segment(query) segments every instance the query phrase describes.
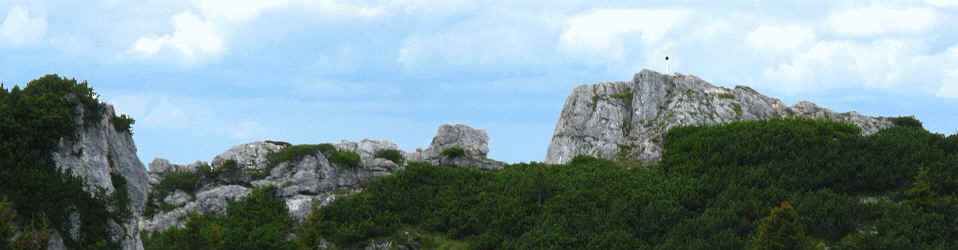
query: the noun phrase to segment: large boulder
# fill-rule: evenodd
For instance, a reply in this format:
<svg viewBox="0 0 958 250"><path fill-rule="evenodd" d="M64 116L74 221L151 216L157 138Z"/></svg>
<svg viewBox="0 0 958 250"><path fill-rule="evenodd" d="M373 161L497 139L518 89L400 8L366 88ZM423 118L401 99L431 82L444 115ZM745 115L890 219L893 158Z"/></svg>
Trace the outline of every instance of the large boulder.
<svg viewBox="0 0 958 250"><path fill-rule="evenodd" d="M866 116L854 112L840 113L819 107L811 102L803 101L790 108L778 99L765 96L746 86L737 86L733 89L715 86L695 76L678 74L668 75L649 70L644 70L634 76L632 81L609 82L577 86L567 98L548 148L545 163L566 163L579 154L609 159L651 162L661 159L663 134L674 126L727 123L732 121L800 117L847 122L859 126L863 134L875 133L880 129L894 126L892 119Z"/></svg>
<svg viewBox="0 0 958 250"><path fill-rule="evenodd" d="M446 165L462 167L476 167L482 169L494 169L501 168L505 163L497 161L487 158L489 137L486 131L482 129L475 129L466 125L458 124L455 125L445 124L440 126L435 137L432 140L429 147L424 150L419 149L415 152L409 152L405 154L407 160L426 162L436 165ZM453 157L445 156L441 153L453 147L462 148L466 155Z"/></svg>
<svg viewBox="0 0 958 250"><path fill-rule="evenodd" d="M276 152L290 145L289 143L273 141L258 141L234 146L224 152L217 155L212 159L211 163L213 167L221 166L223 162L230 160L234 160L241 166L251 169L265 169L268 162L267 155L272 152Z"/></svg>

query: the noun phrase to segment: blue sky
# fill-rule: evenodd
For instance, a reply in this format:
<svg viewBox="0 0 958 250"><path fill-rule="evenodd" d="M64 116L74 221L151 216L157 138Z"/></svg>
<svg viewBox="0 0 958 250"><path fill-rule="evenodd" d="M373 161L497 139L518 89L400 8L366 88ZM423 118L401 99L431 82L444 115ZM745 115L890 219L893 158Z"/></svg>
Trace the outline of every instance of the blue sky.
<svg viewBox="0 0 958 250"><path fill-rule="evenodd" d="M134 139L145 164L158 156L179 163L206 160L236 144L267 139L303 143L337 142L342 139L388 139L408 151L427 146L440 124L461 123L489 131L490 157L508 162L542 161L565 98L576 85L605 81L628 80L643 67L664 72L663 56L673 57L671 70L695 75L721 86L748 85L789 105L805 99L834 110L886 116L915 115L929 130L950 135L958 131L958 24L958 0L900 1L730 1L717 4L712 1L508 1L406 0L384 1L217 0L183 1L174 0L0 1L0 82L19 85L51 72L89 82L107 102L136 119Z"/></svg>

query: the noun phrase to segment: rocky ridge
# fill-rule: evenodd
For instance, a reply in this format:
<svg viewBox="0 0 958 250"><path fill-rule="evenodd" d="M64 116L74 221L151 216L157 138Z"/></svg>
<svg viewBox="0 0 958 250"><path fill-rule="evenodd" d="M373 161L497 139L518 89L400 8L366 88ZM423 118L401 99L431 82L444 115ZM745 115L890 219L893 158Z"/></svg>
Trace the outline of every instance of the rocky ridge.
<svg viewBox="0 0 958 250"><path fill-rule="evenodd" d="M57 151L53 153L53 159L58 169L63 170L69 169L74 175L83 177L86 182L85 191L92 194L96 189L101 188L109 195L116 191L110 174L117 174L126 180L126 189L130 198L129 208L112 208L115 209L129 209L132 213L132 218L121 224L111 220L107 222L116 234L112 235L113 239L118 239L124 249L143 249L137 222L141 216L146 201L148 189L146 169L136 155L136 148L131 134L126 131L118 131L109 120L115 113L112 105L106 105L103 118L91 126L82 126L76 141L63 138L60 139ZM53 229L48 249L66 249L61 234ZM76 119L79 123L83 119Z"/></svg>
<svg viewBox="0 0 958 250"><path fill-rule="evenodd" d="M872 134L883 128L894 126L892 118L865 116L853 111L840 113L803 101L789 107L778 99L765 96L746 86L737 86L733 89L713 85L695 76L678 74L668 75L649 70L644 70L634 75L633 80L582 85L575 88L566 100L547 151L545 162L559 164L568 162L577 155L584 154L608 159L650 162L660 160L662 151L662 137L668 129L676 126L706 124L721 124L735 121L799 117L847 122L859 126L863 135Z"/></svg>
<svg viewBox="0 0 958 250"><path fill-rule="evenodd" d="M384 140L372 140L366 139L356 142L345 140L333 145L338 150L358 153L360 159L359 166L353 168L340 166L330 160L326 153L318 152L300 158L279 163L270 168L267 156L292 146L286 142L265 141L253 142L234 146L213 158L210 164L200 161L187 165L171 164L168 160L157 158L150 163L149 182L151 186L157 185L166 176L176 171L194 172L207 165L212 169L222 168L227 161L233 160L240 168L256 171L270 171L264 178L246 175L236 179L216 181L205 185L193 194L180 190L174 190L163 197L157 197L152 201L165 208L151 216L142 218L138 225L146 232L165 229L174 226L184 226L184 216L191 212L225 215L228 201L240 199L250 194L253 188L271 185L279 188L279 196L284 199L291 215L300 222L308 216L314 203L322 206L342 195L361 191L366 183L404 168L407 161L418 161L465 167L479 167L485 169L498 168L505 164L485 157L488 152L488 136L485 131L471 128L465 125L442 125L428 148L414 152L403 152L406 162L396 162L375 156L376 152L382 150L398 150L397 144ZM463 157L446 157L441 155L442 151L451 147L460 147L469 153Z"/></svg>

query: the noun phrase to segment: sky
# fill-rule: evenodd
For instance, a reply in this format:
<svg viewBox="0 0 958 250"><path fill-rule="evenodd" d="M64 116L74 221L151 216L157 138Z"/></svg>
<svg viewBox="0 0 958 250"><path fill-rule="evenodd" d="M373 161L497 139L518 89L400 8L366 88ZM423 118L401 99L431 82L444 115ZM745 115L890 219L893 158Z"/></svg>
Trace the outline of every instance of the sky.
<svg viewBox="0 0 958 250"><path fill-rule="evenodd" d="M296 144L387 139L407 151L428 147L440 124L459 123L488 131L491 158L508 162L542 161L565 99L576 85L608 81L627 81L644 68L665 72L664 56L670 56L670 71L695 75L718 86L746 85L791 105L805 99L839 112L853 111L874 116L915 115L928 130L948 135L958 131L958 24L958 0L896 1L642 1L551 0L547 1L425 0L368 1L364 0L149 0L31 1L0 0L0 83L17 86L51 73L87 82L120 112L136 118L133 136L144 164L159 156L180 164L209 159L234 145L261 140L280 140Z"/></svg>

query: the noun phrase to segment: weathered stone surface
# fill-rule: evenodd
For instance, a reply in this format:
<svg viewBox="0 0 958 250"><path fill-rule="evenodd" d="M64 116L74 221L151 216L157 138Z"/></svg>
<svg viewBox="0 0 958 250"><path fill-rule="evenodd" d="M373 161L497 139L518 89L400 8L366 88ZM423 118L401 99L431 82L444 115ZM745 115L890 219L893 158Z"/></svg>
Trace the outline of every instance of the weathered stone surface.
<svg viewBox="0 0 958 250"><path fill-rule="evenodd" d="M111 236L115 239L121 239L121 243L124 249L143 249L139 234L135 233L122 234L121 226L128 232L135 232L139 230L137 221L141 216L147 198L148 186L148 177L145 168L136 155L136 147L132 139L132 135L126 131L118 132L109 120L115 113L112 105L107 105L102 119L91 126L82 126L76 141L61 138L57 151L53 153L53 158L58 168L62 170L70 169L75 175L83 177L86 181L86 191L91 192L97 187L102 188L109 194L115 192L114 184L111 179L111 173L120 175L127 181L126 189L131 200L129 209L133 212L133 218L127 223L120 225L112 221L106 221L113 226L112 231L119 233ZM65 248L59 233L55 237L51 238L50 249L61 249ZM75 120L80 124L83 121L82 117Z"/></svg>
<svg viewBox="0 0 958 250"><path fill-rule="evenodd" d="M415 152L405 152L405 156L408 161L417 161L426 162L436 165L445 165L463 167L475 167L483 169L494 169L501 168L505 163L486 158L486 156L489 150L488 145L489 138L486 131L482 129L474 129L466 125L458 124L455 125L445 124L440 126L429 147L424 150L419 149ZM441 155L443 151L453 147L457 147L461 148L466 152L466 156L462 157L446 157Z"/></svg>
<svg viewBox="0 0 958 250"><path fill-rule="evenodd" d="M208 166L209 164L204 161L196 161L188 165L172 164L167 159L159 158L155 158L149 165L148 178L148 183L150 187L157 185L162 177L163 176L172 172L181 171L196 171L197 168L201 166Z"/></svg>
<svg viewBox="0 0 958 250"><path fill-rule="evenodd" d="M174 171L175 167L166 159L160 158L155 158L152 162L148 164L150 173L155 173L164 174L169 172Z"/></svg>
<svg viewBox="0 0 958 250"><path fill-rule="evenodd" d="M171 192L165 197L157 197L156 201L176 206L172 211L158 213L151 218L143 218L139 225L146 231L162 230L174 226L184 226L183 216L191 211L202 213L217 213L225 211L226 200L244 198L254 187L273 186L277 187L279 197L285 200L291 216L300 221L308 217L314 203L323 207L337 198L339 194L355 192L362 189L369 182L403 168L403 164L374 156L378 150L398 150L397 144L384 140L374 140L364 139L357 142L345 140L333 145L340 151L356 152L360 157L359 167L343 167L331 164L324 153L319 152L273 166L268 176L259 179L241 178L236 182L215 181L201 188L194 201L185 192L178 190ZM457 166L472 166L488 169L501 167L504 163L485 158L488 151L488 136L484 130L476 130L464 125L442 125L428 150L413 153L403 152L408 160L428 161L432 163ZM281 150L289 144L266 141L235 145L225 152L216 156L212 161L214 168L230 158L248 169L266 169L266 157L269 153ZM166 174L173 171L191 171L206 162L198 162L185 167L157 158L151 165L150 176L156 184ZM460 147L468 151L469 157L448 158L440 155L442 150L453 146Z"/></svg>
<svg viewBox="0 0 958 250"><path fill-rule="evenodd" d="M358 142L352 142L347 140L343 140L338 144L336 144L337 149L354 152L360 155L362 161L367 162L373 160L376 152L382 150L397 150L399 146L387 140L374 140L364 139Z"/></svg>
<svg viewBox="0 0 958 250"><path fill-rule="evenodd" d="M289 143L272 141L258 141L234 146L222 153L215 156L211 161L213 168L220 166L225 160L235 160L240 166L252 169L265 169L268 161L265 156L271 152L279 151L289 145Z"/></svg>
<svg viewBox="0 0 958 250"><path fill-rule="evenodd" d="M139 221L139 227L145 231L163 230L172 226L185 226L185 220L183 220L189 212L194 211L201 214L211 213L221 215L225 214L227 205L230 200L240 199L249 195L251 189L246 187L235 185L227 185L225 186L216 186L198 193L195 200L187 202L183 205L168 212L159 213L150 218L144 218ZM176 196L176 192L172 192L171 196Z"/></svg>
<svg viewBox="0 0 958 250"><path fill-rule="evenodd" d="M634 76L632 82L611 82L577 86L566 100L547 152L545 163L566 163L577 155L583 154L609 159L656 161L661 158L662 148L661 141L664 134L669 128L685 125L729 123L733 121L796 117L842 121L861 126L863 134L870 134L894 125L890 119L865 116L854 112L838 113L804 101L789 108L778 99L764 96L746 86L737 86L733 89L715 86L692 75L665 75L649 70L644 70Z"/></svg>
<svg viewBox="0 0 958 250"><path fill-rule="evenodd" d="M344 141L335 145L340 150L356 151L361 157L360 166L355 168L340 168L330 163L321 151L294 161L282 162L272 168L268 176L262 179L240 178L240 181L225 186L219 181L201 188L195 200L188 200L184 191L176 190L158 200L177 207L173 210L159 213L151 218L144 218L140 224L147 231L160 230L174 226L184 226L183 216L193 210L199 213L225 213L226 200L241 199L248 195L253 187L274 186L278 188L280 197L286 201L290 214L298 220L304 219L310 212L314 202L324 205L336 197L332 191L341 190L357 189L366 183L400 168L398 165L388 160L373 157L375 151L383 149L396 149L396 145L387 141L364 140L359 142ZM214 166L228 159L252 160L253 164L244 165L252 169L265 169L265 161L259 162L255 159L266 159L266 155L277 150L272 143L254 142L233 147L213 160ZM184 168L192 169L204 163L198 162ZM164 174L150 172L159 180ZM163 164L161 160L156 163Z"/></svg>
<svg viewBox="0 0 958 250"><path fill-rule="evenodd" d="M192 200L191 196L185 192L180 190L174 190L169 196L165 197L163 201L168 204L170 204L176 206L182 206L186 204L188 202Z"/></svg>

